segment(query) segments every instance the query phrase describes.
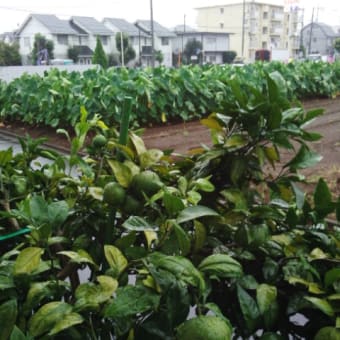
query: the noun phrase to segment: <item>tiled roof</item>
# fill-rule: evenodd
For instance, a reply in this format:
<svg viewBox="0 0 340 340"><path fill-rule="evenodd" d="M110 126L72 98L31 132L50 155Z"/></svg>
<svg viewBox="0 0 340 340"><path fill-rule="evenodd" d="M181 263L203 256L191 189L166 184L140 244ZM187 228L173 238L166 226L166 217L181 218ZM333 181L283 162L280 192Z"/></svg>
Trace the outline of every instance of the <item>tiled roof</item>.
<svg viewBox="0 0 340 340"><path fill-rule="evenodd" d="M116 18L104 18L104 21L107 21L117 28L120 32L126 33L130 36L139 36L139 34L143 37L149 36L143 31L142 31L135 26L134 24L130 23L124 19Z"/></svg>
<svg viewBox="0 0 340 340"><path fill-rule="evenodd" d="M78 54L79 57L90 56L92 56L94 53L88 46L84 45L78 45L80 46L75 46L78 50L79 53Z"/></svg>
<svg viewBox="0 0 340 340"><path fill-rule="evenodd" d="M154 21L153 23L154 33L156 36L161 37L176 37L176 35L168 29L158 23ZM135 24L146 32L149 33L151 32L151 21L149 20L138 20Z"/></svg>
<svg viewBox="0 0 340 340"><path fill-rule="evenodd" d="M70 25L67 20L62 20L58 18L54 15L36 14L32 14L30 17L34 18L47 27L52 34L78 34Z"/></svg>
<svg viewBox="0 0 340 340"><path fill-rule="evenodd" d="M112 31L107 28L104 24L96 20L95 18L91 17L87 17L73 16L71 19L72 23L78 26L89 33L96 35L112 35Z"/></svg>

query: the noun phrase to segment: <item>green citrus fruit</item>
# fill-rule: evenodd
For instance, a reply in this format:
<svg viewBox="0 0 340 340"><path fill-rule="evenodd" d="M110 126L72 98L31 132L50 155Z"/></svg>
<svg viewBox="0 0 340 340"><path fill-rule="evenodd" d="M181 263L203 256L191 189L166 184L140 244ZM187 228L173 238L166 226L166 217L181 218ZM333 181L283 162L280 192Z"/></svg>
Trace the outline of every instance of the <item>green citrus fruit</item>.
<svg viewBox="0 0 340 340"><path fill-rule="evenodd" d="M150 197L159 191L163 184L160 180L159 176L154 172L149 170L145 170L138 174L133 177L132 184L131 188L136 195L140 197L143 197L143 193L149 197Z"/></svg>
<svg viewBox="0 0 340 340"><path fill-rule="evenodd" d="M123 206L123 210L126 214L131 215L137 214L142 208L143 207L141 203L131 195L127 195Z"/></svg>
<svg viewBox="0 0 340 340"><path fill-rule="evenodd" d="M92 141L94 147L99 148L103 147L107 144L107 140L105 136L100 134L99 134L95 136Z"/></svg>
<svg viewBox="0 0 340 340"><path fill-rule="evenodd" d="M218 317L214 316L199 316L199 317L188 320L183 323L178 327L177 332L177 340L189 340L193 339L198 340L227 340L231 339L232 330L226 322L222 319Z"/></svg>
<svg viewBox="0 0 340 340"><path fill-rule="evenodd" d="M117 207L123 204L125 200L126 194L124 189L119 183L115 182L110 182L105 185L103 193L103 201L110 205L114 207Z"/></svg>

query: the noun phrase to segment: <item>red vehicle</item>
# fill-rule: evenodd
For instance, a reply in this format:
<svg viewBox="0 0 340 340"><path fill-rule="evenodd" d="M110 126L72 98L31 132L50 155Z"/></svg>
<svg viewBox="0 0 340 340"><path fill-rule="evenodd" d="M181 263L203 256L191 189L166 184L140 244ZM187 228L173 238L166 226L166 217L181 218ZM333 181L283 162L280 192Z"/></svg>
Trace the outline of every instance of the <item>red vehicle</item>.
<svg viewBox="0 0 340 340"><path fill-rule="evenodd" d="M270 61L271 59L271 52L269 50L265 49L255 50L255 60L258 61Z"/></svg>

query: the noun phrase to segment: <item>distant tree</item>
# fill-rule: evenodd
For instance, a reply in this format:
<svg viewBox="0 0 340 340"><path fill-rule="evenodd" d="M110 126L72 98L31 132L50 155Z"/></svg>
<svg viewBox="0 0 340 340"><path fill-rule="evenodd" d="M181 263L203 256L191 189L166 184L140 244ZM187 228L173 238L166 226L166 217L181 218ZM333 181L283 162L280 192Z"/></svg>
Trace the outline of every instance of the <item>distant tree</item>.
<svg viewBox="0 0 340 340"><path fill-rule="evenodd" d="M119 59L119 55L117 54L112 53L108 55L108 65L109 67L114 66L116 66L120 64Z"/></svg>
<svg viewBox="0 0 340 340"><path fill-rule="evenodd" d="M164 60L164 56L161 50L157 50L155 53L155 60L160 64L162 64L163 60Z"/></svg>
<svg viewBox="0 0 340 340"><path fill-rule="evenodd" d="M202 43L199 41L195 39L191 40L189 40L186 44L184 50L184 55L187 63L198 63L200 58L202 57ZM193 61L192 57L195 56L197 57L196 61L193 62Z"/></svg>
<svg viewBox="0 0 340 340"><path fill-rule="evenodd" d="M94 53L92 59L92 63L100 65L105 69L108 67L108 62L107 57L103 48L101 41L99 37L97 37L96 45Z"/></svg>
<svg viewBox="0 0 340 340"><path fill-rule="evenodd" d="M31 60L34 65L38 64L39 62L39 57L41 58L40 61L44 61L47 65L49 62L49 60L54 58L54 53L53 55L54 48L54 44L52 40L45 39L47 38L38 32L34 37L33 49L31 53Z"/></svg>
<svg viewBox="0 0 340 340"><path fill-rule="evenodd" d="M80 47L78 46L73 46L68 49L68 58L73 60L75 64L76 62L77 64L79 54L80 52Z"/></svg>
<svg viewBox="0 0 340 340"><path fill-rule="evenodd" d="M334 48L339 54L340 52L340 38L336 38L338 39L335 39L334 44Z"/></svg>
<svg viewBox="0 0 340 340"><path fill-rule="evenodd" d="M127 34L118 32L115 37L117 49L119 53L119 57L120 63L122 60L122 50L124 54L124 63L126 64L130 61L136 58L136 53L132 46L130 44L129 38Z"/></svg>
<svg viewBox="0 0 340 340"><path fill-rule="evenodd" d="M231 64L234 60L237 54L235 51L226 51L222 53L222 59L223 63Z"/></svg>
<svg viewBox="0 0 340 340"><path fill-rule="evenodd" d="M0 66L8 66L21 65L21 57L19 51L19 45L17 44L8 44L2 41L0 41Z"/></svg>

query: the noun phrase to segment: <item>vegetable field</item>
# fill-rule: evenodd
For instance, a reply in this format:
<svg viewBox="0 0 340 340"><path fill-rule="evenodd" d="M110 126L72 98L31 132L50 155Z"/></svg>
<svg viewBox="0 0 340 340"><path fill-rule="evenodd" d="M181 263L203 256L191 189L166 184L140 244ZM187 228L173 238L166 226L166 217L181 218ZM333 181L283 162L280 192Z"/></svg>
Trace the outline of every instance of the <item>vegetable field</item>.
<svg viewBox="0 0 340 340"><path fill-rule="evenodd" d="M106 76L107 86L93 85L85 97L82 82L72 81L56 71L43 80L26 76L18 81L12 107L8 104L11 84L2 86L2 115L8 120L23 120L32 124L55 125L70 143L70 154L62 155L43 146L44 139L20 138L22 152L15 155L12 149L0 150L0 339L85 339L160 340L293 339L339 339L340 329L340 198L335 195L324 178L318 178L312 192L303 191L306 183L303 172L317 164L322 158L311 145L321 142L322 135L307 126L324 114L323 109L305 108L296 100L311 96L335 96L339 91L339 65L307 64L258 64L237 69L212 67L171 70L156 69L143 71L125 70L91 73L91 84L99 84ZM136 127L172 118L183 121L199 117L210 134L210 142L189 154L172 157L171 151L147 147L140 130L117 130L121 114L131 111L125 103L132 101L132 126ZM60 109L43 116L39 106L54 104ZM38 88L30 93L25 86L33 79ZM46 93L37 102L40 85ZM28 98L25 106L18 104L21 98ZM115 75L121 83L111 84ZM100 95L111 92L106 101ZM48 87L42 84L50 78ZM42 164L41 157L50 161ZM297 73L304 68L305 75ZM72 118L66 117L72 110Z"/></svg>
<svg viewBox="0 0 340 340"><path fill-rule="evenodd" d="M280 85L286 89L286 95L289 100L299 99L300 100L312 97L334 97L340 90L340 63L292 63L287 65L280 63L258 63L239 68L229 66L185 67L178 69L157 68L140 70L129 69L89 70L82 73L53 70L42 77L35 75L25 75L8 84L0 83L0 116L2 120L11 121L16 120L25 122L31 125L43 125L55 127L72 127L78 119L81 106L86 108L91 115L99 114L107 125L119 125L121 117L121 109L125 96L133 98L132 126L141 126L168 121L186 121L203 117L212 112L220 112L234 105L236 97L232 87L238 86L244 91L249 84L260 92L265 84L265 73L279 72L283 77L285 84Z"/></svg>

